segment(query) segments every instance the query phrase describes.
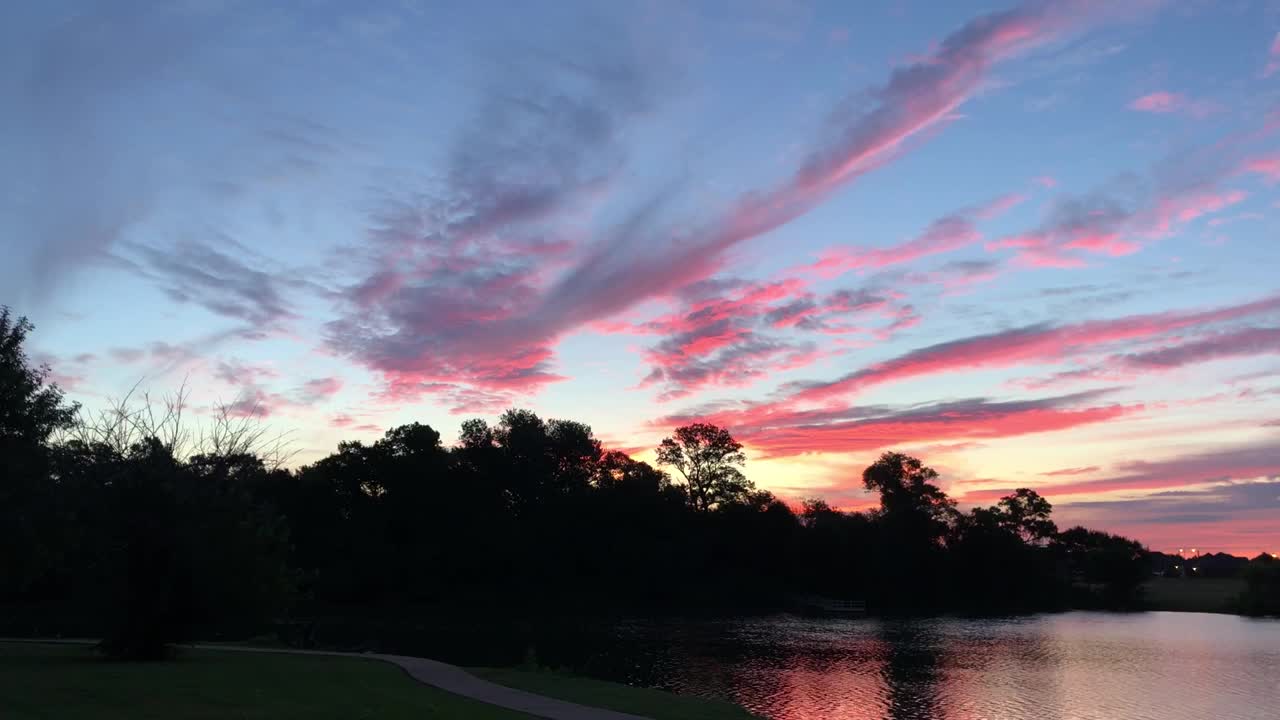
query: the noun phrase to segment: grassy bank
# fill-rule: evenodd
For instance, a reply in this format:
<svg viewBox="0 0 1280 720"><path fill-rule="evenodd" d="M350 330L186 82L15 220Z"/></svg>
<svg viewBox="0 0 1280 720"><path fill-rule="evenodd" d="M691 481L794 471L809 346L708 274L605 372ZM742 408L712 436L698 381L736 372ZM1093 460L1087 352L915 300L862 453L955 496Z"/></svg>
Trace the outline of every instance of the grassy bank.
<svg viewBox="0 0 1280 720"><path fill-rule="evenodd" d="M537 672L508 669L476 669L474 673L493 682L582 704L636 714L659 720L751 720L756 717L737 706L726 702L676 695L666 692L594 680L553 672Z"/></svg>
<svg viewBox="0 0 1280 720"><path fill-rule="evenodd" d="M1237 611L1237 602L1246 585L1242 578L1173 578L1155 577L1144 586L1144 603L1148 609L1174 611L1232 613Z"/></svg>
<svg viewBox="0 0 1280 720"><path fill-rule="evenodd" d="M392 664L357 658L187 650L171 661L158 663L115 663L102 660L87 646L0 642L0 716L7 720L314 720L518 720L529 716L464 698L418 683ZM732 704L687 697L560 674L486 668L476 673L494 682L574 702L651 717L657 720L749 720L752 716Z"/></svg>
<svg viewBox="0 0 1280 720"><path fill-rule="evenodd" d="M0 643L0 715L6 720L270 720L313 719L424 720L470 718L481 720L516 720L530 717L453 695L416 683L397 667L381 662L349 658L197 651L184 651L175 661L141 664L104 662L84 646Z"/></svg>

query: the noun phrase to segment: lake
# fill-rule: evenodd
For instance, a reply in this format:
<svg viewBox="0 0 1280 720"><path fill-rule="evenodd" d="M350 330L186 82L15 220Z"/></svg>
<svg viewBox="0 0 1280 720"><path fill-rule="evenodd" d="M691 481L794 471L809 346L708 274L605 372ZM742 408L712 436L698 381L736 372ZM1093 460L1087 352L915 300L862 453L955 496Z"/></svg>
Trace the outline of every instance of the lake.
<svg viewBox="0 0 1280 720"><path fill-rule="evenodd" d="M1007 619L811 619L788 616L746 620L627 624L617 630L617 643L591 660L588 673L684 693L731 700L764 717L783 720L1272 720L1280 719L1280 621L1191 613L1114 614L1074 612Z"/></svg>

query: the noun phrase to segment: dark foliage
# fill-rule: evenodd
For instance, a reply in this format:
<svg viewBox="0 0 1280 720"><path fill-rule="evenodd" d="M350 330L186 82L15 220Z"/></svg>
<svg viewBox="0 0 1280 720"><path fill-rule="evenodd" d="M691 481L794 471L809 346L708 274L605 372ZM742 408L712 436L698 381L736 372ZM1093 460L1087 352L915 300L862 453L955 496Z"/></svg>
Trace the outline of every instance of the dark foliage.
<svg viewBox="0 0 1280 720"><path fill-rule="evenodd" d="M75 440L53 442L53 432L72 423L74 411L20 351L30 325L0 314L0 433L7 463L2 486L6 572L0 580L0 603L79 619L78 631L101 633L106 651L120 658L158 658L178 639L245 636L273 624L294 643L387 648L414 641L448 643L452 619L486 618L503 660L522 657L526 641L552 653L544 632L550 617L769 610L810 595L864 600L877 612L1011 612L1062 607L1073 601L1093 606L1131 607L1144 574L1143 549L1133 541L1077 527L1058 534L1047 501L1025 488L989 507L961 513L937 484L938 473L906 454L886 453L863 472L864 486L880 495L880 508L866 513L841 512L820 500L805 501L799 514L745 477L742 447L726 429L702 423L679 428L658 447L658 463L674 469L676 478L620 452L606 452L587 425L510 409L495 424L469 419L452 448L430 427L415 423L394 428L374 443L346 442L316 463L289 472L262 461L242 431L221 432L209 452L180 453L181 432L146 424L141 434L79 434ZM26 631L59 631L46 620ZM1264 578L1257 597L1272 598Z"/></svg>
<svg viewBox="0 0 1280 720"><path fill-rule="evenodd" d="M39 582L42 571L58 562L56 545L42 532L53 522L59 509L40 483L49 473L49 438L53 433L70 425L74 421L75 407L66 403L57 385L46 384L47 368L33 366L22 347L33 326L24 318L14 319L7 307L0 307L0 477L0 594L20 594Z"/></svg>
<svg viewBox="0 0 1280 720"><path fill-rule="evenodd" d="M1280 560L1271 555L1261 554L1249 562L1245 572L1247 588L1239 600L1242 612L1254 615L1280 615Z"/></svg>

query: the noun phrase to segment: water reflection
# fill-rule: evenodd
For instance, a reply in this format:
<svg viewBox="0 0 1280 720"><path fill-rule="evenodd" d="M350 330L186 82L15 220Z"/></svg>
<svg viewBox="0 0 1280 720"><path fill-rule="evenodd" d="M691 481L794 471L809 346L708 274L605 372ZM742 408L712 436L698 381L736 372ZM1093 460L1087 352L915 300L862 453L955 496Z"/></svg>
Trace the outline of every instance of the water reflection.
<svg viewBox="0 0 1280 720"><path fill-rule="evenodd" d="M1274 720L1280 697L1280 623L1223 616L1158 613L1134 615L1070 614L999 620L816 620L787 617L732 622L640 623L622 627L584 670L603 677L737 702L755 713L776 720Z"/></svg>
<svg viewBox="0 0 1280 720"><path fill-rule="evenodd" d="M928 626L916 623L895 623L881 629L880 638L886 649L886 656L881 666L888 706L885 717L890 720L929 720L943 717L939 703L941 691L940 655L943 651L937 637L931 633Z"/></svg>

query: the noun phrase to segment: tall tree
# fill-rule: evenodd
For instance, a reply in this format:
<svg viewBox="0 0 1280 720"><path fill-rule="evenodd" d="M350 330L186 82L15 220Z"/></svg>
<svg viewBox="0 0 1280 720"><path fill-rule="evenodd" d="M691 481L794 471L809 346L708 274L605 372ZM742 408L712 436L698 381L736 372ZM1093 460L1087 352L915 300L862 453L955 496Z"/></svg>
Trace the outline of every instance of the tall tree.
<svg viewBox="0 0 1280 720"><path fill-rule="evenodd" d="M0 596L24 592L55 568L56 541L50 537L52 514L58 505L52 497L54 489L48 482L50 436L56 431L69 427L74 421L76 406L65 402L63 394L56 384L47 383L48 368L33 365L25 351L24 344L33 326L25 317L14 319L7 307L0 307L0 564L5 568L0 574Z"/></svg>
<svg viewBox="0 0 1280 720"><path fill-rule="evenodd" d="M676 428L673 437L665 438L657 449L658 464L674 467L685 481L690 505L697 511L704 512L732 502L741 502L748 498L754 486L740 470L746 459L740 443L736 441L726 429L707 423L696 423Z"/></svg>
<svg viewBox="0 0 1280 720"><path fill-rule="evenodd" d="M934 482L938 477L937 471L924 465L919 459L898 452L885 452L876 462L865 469L863 475L864 486L869 490L878 492L881 497L882 512L889 517L916 515L932 524L935 538L939 538L945 528L955 520L955 501L948 497Z"/></svg>
<svg viewBox="0 0 1280 720"><path fill-rule="evenodd" d="M24 316L13 320L9 307L0 306L0 438L5 450L34 448L43 445L54 431L70 426L75 417L76 405L65 403L63 393L56 384L47 383L48 367L33 366L23 347L27 337L34 327Z"/></svg>
<svg viewBox="0 0 1280 720"><path fill-rule="evenodd" d="M888 607L907 607L924 608L941 606L944 580L946 540L955 524L957 515L954 502L934 483L939 474L916 458L894 452L887 452L864 470L863 480L865 488L880 493L881 507L877 516L877 537L882 549L869 558L876 580L872 599Z"/></svg>
<svg viewBox="0 0 1280 720"><path fill-rule="evenodd" d="M1057 534L1057 525L1051 520L1052 504L1032 489L1020 488L1013 493L1001 499L997 506L1001 516L1001 526L1019 535L1024 542L1036 544L1046 544Z"/></svg>

